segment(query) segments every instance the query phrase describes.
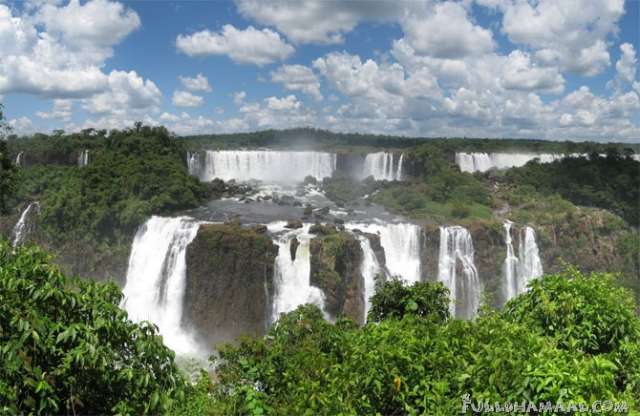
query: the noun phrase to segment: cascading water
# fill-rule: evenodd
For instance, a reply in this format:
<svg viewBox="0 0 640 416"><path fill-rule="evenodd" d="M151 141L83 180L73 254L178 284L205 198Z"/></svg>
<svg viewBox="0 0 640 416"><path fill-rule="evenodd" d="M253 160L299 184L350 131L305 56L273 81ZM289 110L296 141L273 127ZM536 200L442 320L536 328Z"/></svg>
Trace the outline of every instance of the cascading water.
<svg viewBox="0 0 640 416"><path fill-rule="evenodd" d="M396 161L393 153L387 152L368 153L365 158L362 179L371 176L376 180L385 180L390 181L402 179L402 169L404 154L401 154Z"/></svg>
<svg viewBox="0 0 640 416"><path fill-rule="evenodd" d="M182 325L183 300L186 282L186 249L196 236L200 224L187 217L167 218L154 216L139 229L134 240L128 266L126 284L123 290L124 298L122 306L126 309L131 319L137 321L147 320L157 325L166 345L180 355L202 355L202 350L194 335L185 329Z"/></svg>
<svg viewBox="0 0 640 416"><path fill-rule="evenodd" d="M530 161L537 158L542 163L549 163L567 156L580 156L572 154L570 155L544 153L468 153L460 152L455 154L455 160L461 171L470 173L479 172L485 172L491 169L503 169L523 166Z"/></svg>
<svg viewBox="0 0 640 416"><path fill-rule="evenodd" d="M351 230L358 229L364 232L380 235L380 241L385 253L387 269L391 276L400 276L408 285L421 280L421 231L419 226L414 224L406 223L366 224L360 224L353 223L344 225Z"/></svg>
<svg viewBox="0 0 640 416"><path fill-rule="evenodd" d="M78 166L80 167L84 167L88 165L89 161L89 150L85 149L80 154L78 158Z"/></svg>
<svg viewBox="0 0 640 416"><path fill-rule="evenodd" d="M482 289L474 261L474 250L471 236L467 229L459 226L452 226L448 227L440 227L440 242L438 279L449 289L451 298L450 311L453 316L465 319L470 319L474 317L479 307Z"/></svg>
<svg viewBox="0 0 640 416"><path fill-rule="evenodd" d="M376 278L382 271L382 270L368 238L362 235L358 235L357 237L360 243L361 248L363 252L363 257L361 265L361 272L364 282L364 291L365 305L363 322L366 322L367 315L371 305L371 298L375 293Z"/></svg>
<svg viewBox="0 0 640 416"><path fill-rule="evenodd" d="M16 167L23 167L24 161L24 151L23 153L22 151L18 153L16 157L15 164Z"/></svg>
<svg viewBox="0 0 640 416"><path fill-rule="evenodd" d="M507 252L505 260L503 264L503 293L505 301L510 299L521 292L519 277L519 258L516 256L511 236L511 232L512 222L506 221L503 225L505 229L505 244L507 248Z"/></svg>
<svg viewBox="0 0 640 416"><path fill-rule="evenodd" d="M38 202L33 202L28 205L21 215L13 230L13 247L17 246L23 242L26 237L28 229L27 224L29 216L33 211L39 212L40 206Z"/></svg>
<svg viewBox="0 0 640 416"><path fill-rule="evenodd" d="M260 180L269 183L291 183L302 182L306 176L311 176L319 180L332 175L336 167L336 154L308 151L280 151L262 150L260 151L206 151L204 165L199 171L199 178L204 181L210 181L216 178L241 181Z"/></svg>
<svg viewBox="0 0 640 416"><path fill-rule="evenodd" d="M516 256L511 236L512 223L508 221L504 223L505 233L505 243L507 247L507 256L503 265L503 294L505 303L512 298L526 291L529 283L534 279L542 276L543 270L538 247L536 241L534 229L528 226L522 229L519 237L518 256Z"/></svg>
<svg viewBox="0 0 640 416"><path fill-rule="evenodd" d="M321 289L310 285L310 241L313 237L309 232L310 224L305 224L302 228L284 231L284 222L269 224L268 229L274 233L283 233L276 237L276 243L279 249L275 262L274 273L274 283L275 287L271 319L274 323L282 313L290 312L302 304L314 304L324 311L325 297ZM294 238L298 240L299 244L296 250L295 259L292 259L291 250L291 243Z"/></svg>
<svg viewBox="0 0 640 416"><path fill-rule="evenodd" d="M187 160L188 170L189 174L193 176L200 177L201 173L200 159L198 153L196 152L187 152Z"/></svg>
<svg viewBox="0 0 640 416"><path fill-rule="evenodd" d="M535 230L527 225L521 232L519 247L519 271L525 288L531 280L532 280L543 275L543 269L536 240Z"/></svg>

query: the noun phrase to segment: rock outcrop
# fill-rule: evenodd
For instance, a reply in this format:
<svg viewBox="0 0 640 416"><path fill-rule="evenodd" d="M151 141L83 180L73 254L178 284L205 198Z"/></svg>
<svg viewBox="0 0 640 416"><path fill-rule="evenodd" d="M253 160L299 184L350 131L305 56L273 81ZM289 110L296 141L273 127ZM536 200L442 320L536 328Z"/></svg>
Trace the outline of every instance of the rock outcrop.
<svg viewBox="0 0 640 416"><path fill-rule="evenodd" d="M310 280L311 284L323 290L326 297L326 310L332 316L346 316L358 323L362 324L365 306L364 291L364 281L360 270L363 254L359 242L355 236L347 232L337 232L332 234L322 235L312 239L310 244L311 262L311 273Z"/></svg>
<svg viewBox="0 0 640 416"><path fill-rule="evenodd" d="M242 335L257 336L264 334L270 312L273 289L273 269L278 250L268 235L235 225L223 224L202 225L197 235L187 249L187 279L184 300L183 320L211 344L233 340Z"/></svg>

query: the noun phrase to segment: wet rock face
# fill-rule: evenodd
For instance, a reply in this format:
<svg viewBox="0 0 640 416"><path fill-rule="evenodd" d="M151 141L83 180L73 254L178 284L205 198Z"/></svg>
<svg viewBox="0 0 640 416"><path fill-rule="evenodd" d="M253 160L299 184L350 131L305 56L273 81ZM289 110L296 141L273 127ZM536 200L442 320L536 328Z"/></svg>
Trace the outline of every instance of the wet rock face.
<svg viewBox="0 0 640 416"><path fill-rule="evenodd" d="M187 279L184 300L183 320L186 325L191 325L209 344L231 341L242 335L259 336L264 334L270 314L271 300L273 289L273 269L278 250L268 235L234 225L222 224L202 225L197 235L187 249Z"/></svg>
<svg viewBox="0 0 640 416"><path fill-rule="evenodd" d="M338 232L332 234L319 236L313 239L310 244L311 262L311 274L310 278L311 284L322 289L326 297L326 310L332 316L345 315L361 325L365 307L364 290L364 281L360 270L363 254L358 239L348 232Z"/></svg>
<svg viewBox="0 0 640 416"><path fill-rule="evenodd" d="M386 270L386 257L384 249L381 243L380 236L377 234L367 233L363 233L369 240L370 245L382 270Z"/></svg>

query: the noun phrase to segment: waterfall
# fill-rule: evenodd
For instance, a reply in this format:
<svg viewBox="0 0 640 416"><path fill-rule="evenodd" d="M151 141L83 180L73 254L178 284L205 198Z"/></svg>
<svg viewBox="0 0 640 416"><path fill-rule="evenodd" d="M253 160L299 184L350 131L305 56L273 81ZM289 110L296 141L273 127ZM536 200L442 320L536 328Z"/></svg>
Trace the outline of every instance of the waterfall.
<svg viewBox="0 0 640 416"><path fill-rule="evenodd" d="M459 226L451 226L449 227L440 227L440 243L438 280L444 283L449 290L451 299L450 310L453 316L468 319L473 318L477 312L479 306L482 289L474 262L474 250L471 236L467 229Z"/></svg>
<svg viewBox="0 0 640 416"><path fill-rule="evenodd" d="M282 151L258 150L256 151L207 151L205 156L204 165L199 171L199 178L204 181L210 181L217 177L225 181L234 179L238 181L259 180L271 183L289 183L302 182L308 175L320 180L326 177L331 177L336 167L336 154L308 151Z"/></svg>
<svg viewBox="0 0 640 416"><path fill-rule="evenodd" d="M364 296L365 300L364 317L363 322L366 322L367 316L371 306L371 298L375 293L375 283L376 276L382 272L380 265L372 248L368 237L361 235L356 236L360 242L360 246L363 252L363 257L361 265L361 272L364 282Z"/></svg>
<svg viewBox="0 0 640 416"><path fill-rule="evenodd" d="M396 163L394 159L394 154L389 152L368 153L365 158L362 179L371 176L376 180L385 180L390 181L402 179L402 169L404 154L400 155Z"/></svg>
<svg viewBox="0 0 640 416"><path fill-rule="evenodd" d="M508 300L520 293L521 293L522 289L520 286L521 283L518 278L519 272L519 259L515 254L514 246L512 242L511 233L512 222L506 221L503 225L505 229L505 244L507 248L507 252L505 260L503 264L503 291L504 299Z"/></svg>
<svg viewBox="0 0 640 416"><path fill-rule="evenodd" d="M27 207L22 213L18 221L13 229L13 245L14 247L20 244L25 240L27 233L28 229L27 225L27 221L30 214L34 209L39 213L40 207L39 202L31 202Z"/></svg>
<svg viewBox="0 0 640 416"><path fill-rule="evenodd" d="M519 267L520 277L525 289L530 281L543 275L543 270L538 247L536 241L536 235L534 229L528 226L521 231L521 234L519 244Z"/></svg>
<svg viewBox="0 0 640 416"><path fill-rule="evenodd" d="M537 158L542 163L549 163L567 156L581 156L577 154L568 155L547 153L472 153L459 152L455 154L455 160L461 171L470 173L479 172L485 172L492 169L503 169L523 166L530 161Z"/></svg>
<svg viewBox="0 0 640 416"><path fill-rule="evenodd" d="M122 306L126 309L131 319L135 321L147 320L157 325L166 345L181 355L200 355L199 345L194 336L182 327L183 300L186 283L186 250L197 234L199 224L188 217L168 218L154 216L141 226L135 237L130 255L126 281L123 291L124 297Z"/></svg>
<svg viewBox="0 0 640 416"><path fill-rule="evenodd" d="M358 229L364 232L380 235L380 241L385 253L387 270L391 276L400 276L406 283L411 284L421 280L421 230L418 225L407 223L365 224L358 224L353 223L344 225L351 230Z"/></svg>
<svg viewBox="0 0 640 416"><path fill-rule="evenodd" d="M187 152L187 160L188 170L189 174L193 176L200 177L201 173L200 159L198 153L196 152Z"/></svg>
<svg viewBox="0 0 640 416"><path fill-rule="evenodd" d="M511 237L511 231L512 223L508 221L504 223L505 233L505 243L507 247L507 256L503 265L503 294L505 303L512 298L526 291L529 283L534 279L539 277L543 274L543 270L538 247L536 241L534 229L528 226L523 228L520 232L518 250L518 256L516 256Z"/></svg>
<svg viewBox="0 0 640 416"><path fill-rule="evenodd" d="M23 153L22 151L18 153L16 157L15 164L16 167L23 167L24 161L24 151Z"/></svg>
<svg viewBox="0 0 640 416"><path fill-rule="evenodd" d="M89 150L85 149L80 154L78 158L78 166L80 167L84 167L88 165L89 161Z"/></svg>
<svg viewBox="0 0 640 416"><path fill-rule="evenodd" d="M310 285L310 241L313 237L309 232L310 224L305 224L303 228L286 231L277 237L276 242L279 250L275 261L274 274L274 281L275 289L271 319L274 323L282 313L289 312L304 304L314 304L324 311L325 297L321 289ZM294 260L292 260L290 244L295 237L299 242ZM284 223L275 223L268 226L271 232L282 231Z"/></svg>

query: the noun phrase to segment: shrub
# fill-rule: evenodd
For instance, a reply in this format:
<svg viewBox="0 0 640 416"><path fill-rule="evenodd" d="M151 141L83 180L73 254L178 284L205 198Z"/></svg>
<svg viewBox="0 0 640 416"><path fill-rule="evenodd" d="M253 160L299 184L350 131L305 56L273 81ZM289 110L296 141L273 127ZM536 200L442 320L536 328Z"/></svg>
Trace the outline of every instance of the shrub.
<svg viewBox="0 0 640 416"><path fill-rule="evenodd" d="M136 324L128 320L126 312L117 307L122 298L120 290L112 283L106 284L68 279L49 263L49 258L37 248L19 248L14 251L6 242L0 242L0 413L77 414L101 414L116 413L125 414L160 413L168 409L173 399L179 397L184 383L174 363L174 354L163 345L155 327L147 323Z"/></svg>

